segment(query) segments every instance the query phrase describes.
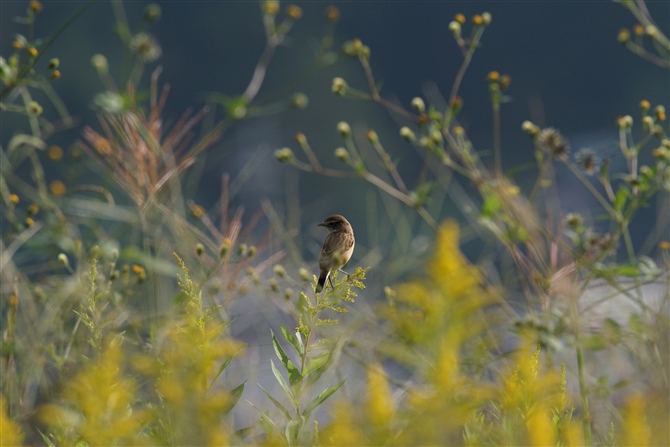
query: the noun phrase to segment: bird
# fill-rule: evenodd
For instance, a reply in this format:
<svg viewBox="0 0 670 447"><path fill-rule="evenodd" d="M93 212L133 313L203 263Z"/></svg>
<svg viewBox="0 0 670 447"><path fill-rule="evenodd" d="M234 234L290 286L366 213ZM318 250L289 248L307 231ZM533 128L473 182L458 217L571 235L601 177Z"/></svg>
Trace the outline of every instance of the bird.
<svg viewBox="0 0 670 447"><path fill-rule="evenodd" d="M317 225L325 227L329 232L324 242L319 258L319 265L320 273L315 292L319 293L323 290L326 280L330 280L330 273L343 267L350 259L354 250L355 241L352 227L345 217L336 214L329 217ZM330 284L334 288L331 279Z"/></svg>

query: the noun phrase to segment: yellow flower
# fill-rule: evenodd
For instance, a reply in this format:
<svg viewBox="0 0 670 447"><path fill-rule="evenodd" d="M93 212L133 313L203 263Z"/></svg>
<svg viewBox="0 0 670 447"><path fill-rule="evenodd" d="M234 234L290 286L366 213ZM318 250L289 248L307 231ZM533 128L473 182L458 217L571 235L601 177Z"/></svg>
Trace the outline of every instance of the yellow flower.
<svg viewBox="0 0 670 447"><path fill-rule="evenodd" d="M380 364L373 364L367 369L368 390L367 413L372 424L378 426L386 426L390 421L393 415L393 402L386 375Z"/></svg>
<svg viewBox="0 0 670 447"><path fill-rule="evenodd" d="M50 147L47 151L47 155L50 160L55 161L59 161L62 159L63 155L63 151L61 147L56 145Z"/></svg>
<svg viewBox="0 0 670 447"><path fill-rule="evenodd" d="M15 204L17 204L19 201L20 200L18 195L16 194L11 194L9 198L10 203Z"/></svg>
<svg viewBox="0 0 670 447"><path fill-rule="evenodd" d="M61 197L65 195L67 190L66 191L66 187L63 182L59 180L54 180L56 181L51 182L49 187L50 191L53 195L57 197Z"/></svg>
<svg viewBox="0 0 670 447"><path fill-rule="evenodd" d="M203 217L205 213L204 208L198 205L193 205L191 208L191 212L194 217L199 218Z"/></svg>
<svg viewBox="0 0 670 447"><path fill-rule="evenodd" d="M38 50L36 48L32 47L27 50L28 54L32 57L36 57L38 54Z"/></svg>
<svg viewBox="0 0 670 447"><path fill-rule="evenodd" d="M474 25L479 26L483 24L484 22L484 21L481 15L475 15L472 17L472 21Z"/></svg>
<svg viewBox="0 0 670 447"><path fill-rule="evenodd" d="M298 6L294 4L289 4L286 10L286 14L291 18L295 20L299 19L301 18L303 13L301 8Z"/></svg>
<svg viewBox="0 0 670 447"><path fill-rule="evenodd" d="M460 13L459 13L454 16L454 20L460 24L462 24L461 25L465 23L466 19L464 15Z"/></svg>

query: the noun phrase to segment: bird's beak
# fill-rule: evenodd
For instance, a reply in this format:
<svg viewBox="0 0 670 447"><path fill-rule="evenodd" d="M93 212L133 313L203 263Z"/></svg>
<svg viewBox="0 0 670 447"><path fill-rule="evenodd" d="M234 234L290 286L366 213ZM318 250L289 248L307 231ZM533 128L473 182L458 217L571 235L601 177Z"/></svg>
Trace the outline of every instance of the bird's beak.
<svg viewBox="0 0 670 447"><path fill-rule="evenodd" d="M320 226L325 227L326 226L325 223L322 222L322 223L317 224L317 226Z"/></svg>

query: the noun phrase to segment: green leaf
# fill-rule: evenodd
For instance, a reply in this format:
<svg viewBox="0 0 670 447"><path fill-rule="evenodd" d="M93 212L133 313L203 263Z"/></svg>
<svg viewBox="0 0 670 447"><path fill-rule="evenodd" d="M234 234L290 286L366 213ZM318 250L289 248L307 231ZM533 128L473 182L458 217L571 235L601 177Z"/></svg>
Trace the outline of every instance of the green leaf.
<svg viewBox="0 0 670 447"><path fill-rule="evenodd" d="M271 359L271 364L272 372L287 396L293 403L294 399L295 401L293 393L290 388L281 374L277 369L275 366L273 361Z"/></svg>
<svg viewBox="0 0 670 447"><path fill-rule="evenodd" d="M625 187L620 187L615 195L615 199L613 205L614 209L617 211L621 211L625 205L626 201L630 194L629 190Z"/></svg>
<svg viewBox="0 0 670 447"><path fill-rule="evenodd" d="M245 345L241 345L239 349L222 364L212 380L211 384L210 384L209 388L210 390L216 380L231 362L236 355L243 349ZM223 329L227 324L220 328Z"/></svg>
<svg viewBox="0 0 670 447"><path fill-rule="evenodd" d="M303 354L302 347L302 343L299 342L295 335L288 330L280 323L280 327L283 334L286 340L295 348L298 353L298 354L302 355Z"/></svg>
<svg viewBox="0 0 670 447"><path fill-rule="evenodd" d="M306 406L304 411L303 411L302 415L306 417L312 413L316 408L328 398L336 391L345 383L347 378L336 385L325 390L314 399Z"/></svg>
<svg viewBox="0 0 670 447"><path fill-rule="evenodd" d="M502 202L497 195L492 194L487 196L484 201L482 207L482 216L487 218L491 218L495 216L495 214L499 211L502 206Z"/></svg>
<svg viewBox="0 0 670 447"><path fill-rule="evenodd" d="M328 352L324 352L315 356L309 360L302 373L303 378L308 376L322 367L327 363L330 358L331 353L329 350Z"/></svg>
<svg viewBox="0 0 670 447"><path fill-rule="evenodd" d="M224 415L231 411L238 402L242 395L243 394L246 381L245 381L230 391L231 401L228 403L227 408L224 412Z"/></svg>
<svg viewBox="0 0 670 447"><path fill-rule="evenodd" d="M300 445L299 439L302 432L302 428L305 422L305 418L299 415L298 415L290 421L287 425L285 431L285 435L289 442L289 445Z"/></svg>
<svg viewBox="0 0 670 447"><path fill-rule="evenodd" d="M292 417L289 411L276 399L259 384L259 386L261 389L265 394L280 411L286 418L289 422L292 418Z"/></svg>
<svg viewBox="0 0 670 447"><path fill-rule="evenodd" d="M287 355L279 343L273 331L271 331L273 344L276 353L278 357L288 372L289 382L292 387L300 383L302 377L300 373L296 367L292 363Z"/></svg>
<svg viewBox="0 0 670 447"><path fill-rule="evenodd" d="M262 412L262 411L247 400L250 405L260 413L261 417L259 420L259 424L268 435L272 432L272 430L276 431L283 440L286 441L286 439L283 433L269 417L266 413Z"/></svg>

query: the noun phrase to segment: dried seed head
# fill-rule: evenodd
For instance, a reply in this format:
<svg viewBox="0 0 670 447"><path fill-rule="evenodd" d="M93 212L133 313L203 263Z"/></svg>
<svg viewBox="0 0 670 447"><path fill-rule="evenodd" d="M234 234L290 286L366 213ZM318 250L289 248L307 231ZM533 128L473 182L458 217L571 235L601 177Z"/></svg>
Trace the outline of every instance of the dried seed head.
<svg viewBox="0 0 670 447"><path fill-rule="evenodd" d="M568 141L554 128L546 128L539 133L538 142L553 158L562 158L566 157L570 150Z"/></svg>
<svg viewBox="0 0 670 447"><path fill-rule="evenodd" d="M140 59L145 62L152 62L156 60L160 57L162 50L155 37L148 33L144 32L140 32L131 38L129 46L131 51L135 52Z"/></svg>
<svg viewBox="0 0 670 447"><path fill-rule="evenodd" d="M598 171L601 161L597 155L592 149L588 148L583 148L574 154L575 161L579 168L585 172L586 174L591 175Z"/></svg>

